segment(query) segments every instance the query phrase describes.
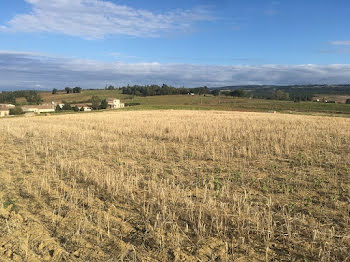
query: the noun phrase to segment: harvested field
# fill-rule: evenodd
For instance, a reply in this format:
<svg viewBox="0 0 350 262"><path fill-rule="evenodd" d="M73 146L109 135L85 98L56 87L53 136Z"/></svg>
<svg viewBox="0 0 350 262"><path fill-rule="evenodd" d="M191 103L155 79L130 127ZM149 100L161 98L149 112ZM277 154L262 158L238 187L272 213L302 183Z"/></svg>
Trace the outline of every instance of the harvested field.
<svg viewBox="0 0 350 262"><path fill-rule="evenodd" d="M130 111L48 116L44 117L0 119L0 261L30 261L274 261L350 261L350 119L296 115L209 111L169 111Z"/></svg>

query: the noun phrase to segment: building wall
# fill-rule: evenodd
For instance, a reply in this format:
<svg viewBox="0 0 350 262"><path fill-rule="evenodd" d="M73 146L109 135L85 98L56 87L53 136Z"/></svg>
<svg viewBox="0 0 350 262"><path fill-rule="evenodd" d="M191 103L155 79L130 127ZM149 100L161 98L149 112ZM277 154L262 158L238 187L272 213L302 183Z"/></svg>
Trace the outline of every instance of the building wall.
<svg viewBox="0 0 350 262"><path fill-rule="evenodd" d="M38 109L38 112L41 113L46 113L55 112L55 109Z"/></svg>
<svg viewBox="0 0 350 262"><path fill-rule="evenodd" d="M116 109L125 107L124 106L124 104L119 101L121 100L117 99L112 100L114 101L108 101L108 104L111 109Z"/></svg>
<svg viewBox="0 0 350 262"><path fill-rule="evenodd" d="M0 110L5 110L10 109L15 107L15 105L11 104L0 104Z"/></svg>
<svg viewBox="0 0 350 262"><path fill-rule="evenodd" d="M23 111L26 112L30 112L39 113L39 109L38 108L34 108L22 107Z"/></svg>
<svg viewBox="0 0 350 262"><path fill-rule="evenodd" d="M1 110L0 113L0 117L4 117L9 115L9 110Z"/></svg>

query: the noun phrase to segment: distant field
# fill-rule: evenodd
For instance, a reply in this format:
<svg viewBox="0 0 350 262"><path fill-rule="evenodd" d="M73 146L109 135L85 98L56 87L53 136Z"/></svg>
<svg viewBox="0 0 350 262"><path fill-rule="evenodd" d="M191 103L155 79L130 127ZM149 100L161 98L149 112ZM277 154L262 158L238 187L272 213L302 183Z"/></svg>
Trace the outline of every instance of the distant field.
<svg viewBox="0 0 350 262"><path fill-rule="evenodd" d="M89 100L92 96L96 95L104 99L105 98L113 97L118 98L124 98L125 96L121 94L119 90L85 90L81 93L76 93L66 94L66 92L58 92L58 93L54 95L50 92L41 92L40 94L44 102L53 102L51 101L60 102L65 101L69 102L76 101L76 102Z"/></svg>
<svg viewBox="0 0 350 262"><path fill-rule="evenodd" d="M86 90L79 94L70 94L60 93L53 95L50 93L40 93L46 103L53 101L59 102L63 101L72 102L78 102L90 100L92 95L96 95L102 98L115 97L120 99L126 103L138 103L142 104L128 109L188 109L245 111L260 111L265 112L271 110L275 110L281 112L287 112L291 111L296 112L313 112L337 114L350 114L350 105L342 104L330 104L310 102L303 102L297 103L290 101L282 101L259 99L237 98L222 96L218 97L210 96L197 96L181 95L159 96L151 96L145 97L125 95L121 94L119 90Z"/></svg>
<svg viewBox="0 0 350 262"><path fill-rule="evenodd" d="M350 246L350 118L278 114L214 111L143 110L45 116L41 117L0 119L0 261L348 261Z"/></svg>

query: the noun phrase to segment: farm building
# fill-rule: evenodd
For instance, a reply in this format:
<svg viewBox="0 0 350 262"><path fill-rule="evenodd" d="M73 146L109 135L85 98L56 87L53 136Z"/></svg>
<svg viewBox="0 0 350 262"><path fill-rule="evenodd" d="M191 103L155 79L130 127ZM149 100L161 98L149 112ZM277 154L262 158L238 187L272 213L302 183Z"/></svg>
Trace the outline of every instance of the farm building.
<svg viewBox="0 0 350 262"><path fill-rule="evenodd" d="M9 110L0 109L0 117L4 117L9 115L10 111L9 113Z"/></svg>
<svg viewBox="0 0 350 262"><path fill-rule="evenodd" d="M124 108L124 103L121 103L119 99L113 98L107 98L106 100L108 104L108 108L113 109Z"/></svg>
<svg viewBox="0 0 350 262"><path fill-rule="evenodd" d="M10 114L10 110L11 108L15 108L15 105L9 104L0 104L0 117L4 117L9 115Z"/></svg>
<svg viewBox="0 0 350 262"><path fill-rule="evenodd" d="M12 108L15 108L15 105L11 104L0 104L0 110L8 110Z"/></svg>
<svg viewBox="0 0 350 262"><path fill-rule="evenodd" d="M46 113L55 112L55 108L54 104L49 104L45 105L28 105L22 106L23 111L26 112L31 112L40 114L41 113Z"/></svg>
<svg viewBox="0 0 350 262"><path fill-rule="evenodd" d="M82 110L83 107L83 111L87 112L88 111L92 111L92 109L91 105L85 104L78 104L74 105L70 105L73 107L76 106L80 109L78 110Z"/></svg>

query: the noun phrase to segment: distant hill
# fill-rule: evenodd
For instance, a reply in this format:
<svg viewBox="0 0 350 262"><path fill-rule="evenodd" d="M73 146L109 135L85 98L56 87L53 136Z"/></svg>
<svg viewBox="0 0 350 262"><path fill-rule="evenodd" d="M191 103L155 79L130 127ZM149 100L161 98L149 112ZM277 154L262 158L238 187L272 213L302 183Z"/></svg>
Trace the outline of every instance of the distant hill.
<svg viewBox="0 0 350 262"><path fill-rule="evenodd" d="M312 97L322 95L326 96L327 95L350 96L350 84L348 85L290 85L286 86L274 85L243 85L227 86L211 88L209 89L214 90L232 90L243 89L248 92L252 97L261 98L268 98L273 93L278 90L280 90L289 94L291 98L302 97Z"/></svg>
<svg viewBox="0 0 350 262"><path fill-rule="evenodd" d="M242 89L246 90L269 89L291 90L295 89L300 90L306 90L329 93L330 92L343 92L350 93L350 84L346 84L342 85L236 85L230 86L216 87L212 87L208 89L215 90L215 89L224 90L231 90Z"/></svg>

